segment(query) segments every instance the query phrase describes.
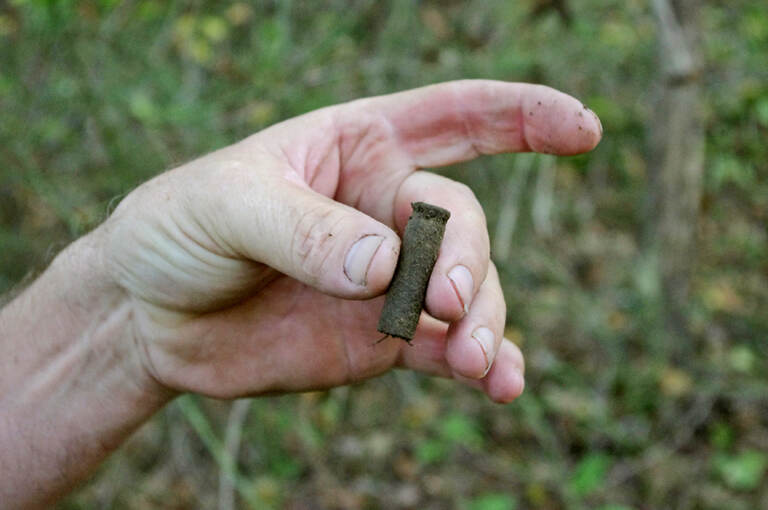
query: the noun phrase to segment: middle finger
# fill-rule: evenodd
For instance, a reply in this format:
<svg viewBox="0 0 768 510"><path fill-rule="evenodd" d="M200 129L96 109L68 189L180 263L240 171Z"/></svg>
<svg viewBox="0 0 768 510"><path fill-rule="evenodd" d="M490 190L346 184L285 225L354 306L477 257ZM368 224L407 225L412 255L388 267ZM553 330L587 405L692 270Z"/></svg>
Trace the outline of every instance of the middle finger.
<svg viewBox="0 0 768 510"><path fill-rule="evenodd" d="M417 171L410 175L402 182L395 199L395 225L402 233L412 210L411 203L422 201L445 208L452 213L447 223L444 237L436 263L429 282L425 302L428 313L436 318L447 321L456 321L467 313L481 283L485 280L488 269L490 250L489 238L484 214L481 206L474 194L466 185L429 172Z"/></svg>

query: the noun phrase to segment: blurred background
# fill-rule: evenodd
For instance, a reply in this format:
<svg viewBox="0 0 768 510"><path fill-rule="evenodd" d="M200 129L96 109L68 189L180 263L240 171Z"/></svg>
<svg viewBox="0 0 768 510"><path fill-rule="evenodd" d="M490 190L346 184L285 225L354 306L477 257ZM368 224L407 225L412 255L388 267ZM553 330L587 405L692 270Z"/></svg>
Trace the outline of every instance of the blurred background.
<svg viewBox="0 0 768 510"><path fill-rule="evenodd" d="M128 191L153 175L286 118L329 104L459 78L488 78L545 83L578 97L601 116L605 132L601 145L589 155L570 158L524 155L488 157L438 171L470 185L486 208L494 259L500 269L508 303L507 336L520 345L528 360L526 393L517 402L503 407L453 383L398 371L358 386L319 393L226 402L187 396L177 400L146 425L87 483L60 504L61 509L232 508L298 509L455 508L474 510L549 509L768 509L768 239L768 7L764 0L525 0L261 1L257 2L13 0L0 3L0 293L8 294L39 273L64 245L98 225Z"/></svg>

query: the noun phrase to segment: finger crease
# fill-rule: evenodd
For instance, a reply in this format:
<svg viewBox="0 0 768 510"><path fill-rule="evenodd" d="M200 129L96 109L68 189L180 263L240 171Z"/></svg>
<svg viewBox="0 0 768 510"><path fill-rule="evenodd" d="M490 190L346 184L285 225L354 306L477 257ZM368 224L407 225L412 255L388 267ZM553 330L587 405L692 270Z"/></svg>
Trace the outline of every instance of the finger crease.
<svg viewBox="0 0 768 510"><path fill-rule="evenodd" d="M520 140L521 152L530 152L531 148L528 142L527 137L526 128L526 124L523 105L519 106L517 114L518 128Z"/></svg>
<svg viewBox="0 0 768 510"><path fill-rule="evenodd" d="M454 104L455 110L460 118L463 134L464 137L469 146L470 154L470 159L480 156L482 153L477 144L473 129L467 117L466 109L461 106L463 104L458 94L454 93Z"/></svg>

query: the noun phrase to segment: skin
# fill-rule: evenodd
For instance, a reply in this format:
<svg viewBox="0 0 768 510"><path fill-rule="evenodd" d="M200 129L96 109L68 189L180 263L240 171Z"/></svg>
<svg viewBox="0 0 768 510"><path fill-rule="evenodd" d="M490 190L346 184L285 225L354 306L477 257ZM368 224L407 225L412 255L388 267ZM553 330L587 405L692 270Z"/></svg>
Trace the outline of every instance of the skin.
<svg viewBox="0 0 768 510"><path fill-rule="evenodd" d="M459 81L329 107L277 124L240 142L162 174L131 192L104 224L66 249L34 284L0 312L0 500L16 509L46 506L87 475L137 427L175 396L188 391L224 398L302 391L355 383L398 367L455 379L484 391L494 402L512 402L523 390L524 362L518 347L503 337L505 306L497 272L490 260L488 235L482 208L468 187L419 169L465 161L483 154L530 151L567 155L590 151L602 137L599 119L576 99L544 86L486 81ZM453 211L429 286L424 313L412 347L394 340L377 343L376 323L397 261L400 239L414 201L425 201ZM362 263L350 255L354 243L374 235L377 241ZM447 275L459 264L472 276L456 282ZM475 333L481 326L493 334L482 344Z"/></svg>

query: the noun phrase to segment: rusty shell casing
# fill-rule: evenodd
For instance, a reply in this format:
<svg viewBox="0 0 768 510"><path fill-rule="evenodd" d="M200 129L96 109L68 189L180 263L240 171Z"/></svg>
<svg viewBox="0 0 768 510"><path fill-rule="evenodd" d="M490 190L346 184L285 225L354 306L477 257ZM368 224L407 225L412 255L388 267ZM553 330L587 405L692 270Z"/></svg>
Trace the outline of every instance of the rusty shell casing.
<svg viewBox="0 0 768 510"><path fill-rule="evenodd" d="M428 283L437 258L450 212L442 208L422 202L414 202L412 206L412 213L405 228L398 263L386 296L385 302L377 328L379 332L403 339L410 343L414 335L424 303Z"/></svg>

